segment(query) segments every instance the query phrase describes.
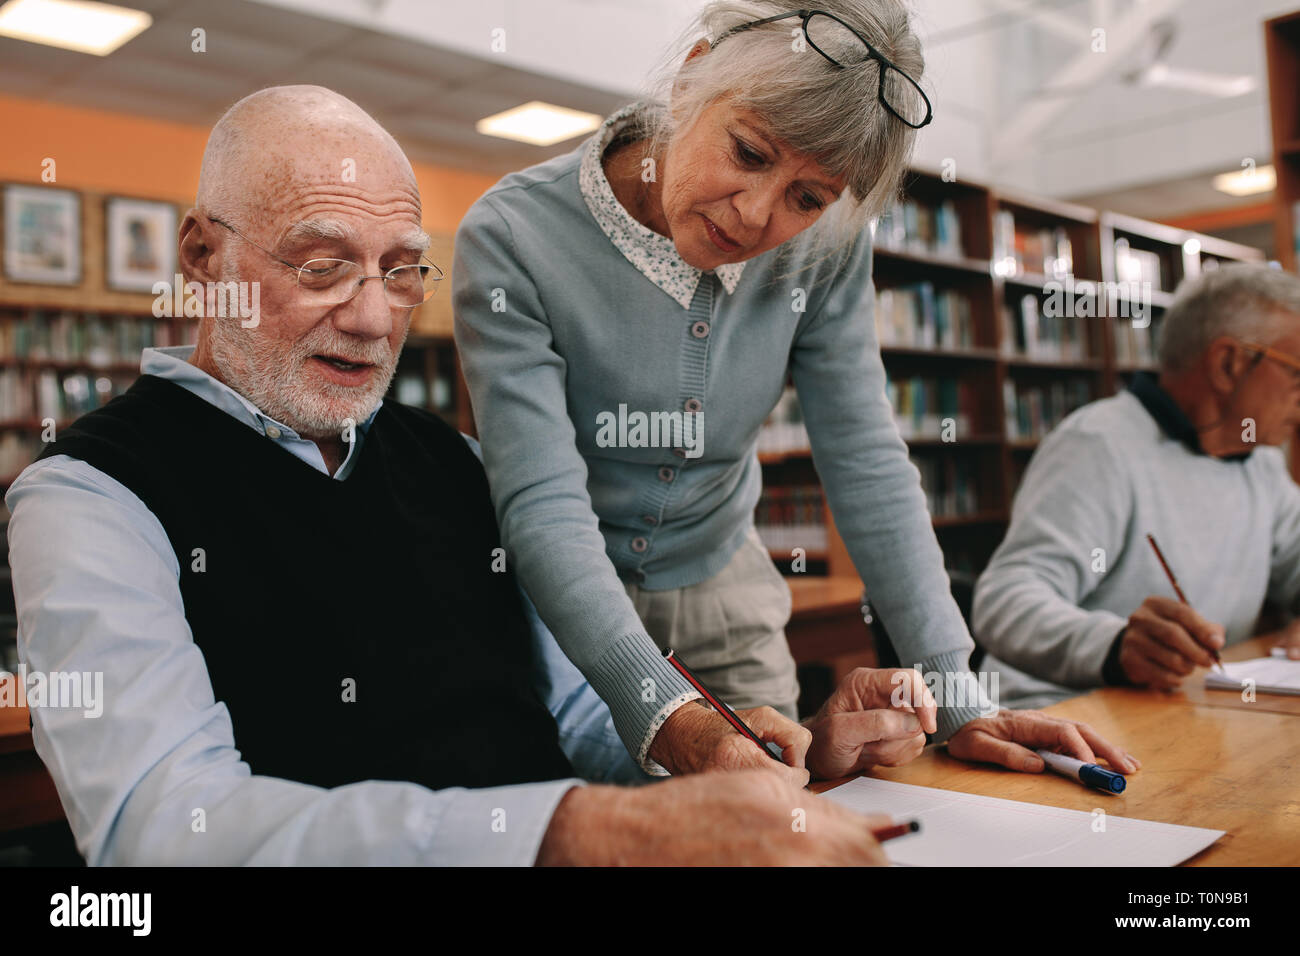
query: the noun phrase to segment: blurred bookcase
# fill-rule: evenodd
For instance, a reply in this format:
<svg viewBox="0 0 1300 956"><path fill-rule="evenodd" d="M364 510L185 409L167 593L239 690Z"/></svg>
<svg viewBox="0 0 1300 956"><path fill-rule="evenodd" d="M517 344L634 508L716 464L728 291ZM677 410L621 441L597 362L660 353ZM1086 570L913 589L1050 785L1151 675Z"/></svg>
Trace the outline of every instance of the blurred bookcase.
<svg viewBox="0 0 1300 956"><path fill-rule="evenodd" d="M1270 126L1276 182L1274 193L1275 244L1277 259L1285 269L1294 273L1300 270L1300 10L1268 20L1264 24L1266 62L1269 90ZM1300 481L1300 433L1291 439L1289 453L1291 475Z"/></svg>
<svg viewBox="0 0 1300 956"><path fill-rule="evenodd" d="M934 528L950 574L975 579L1004 535L1015 491L1041 438L1077 407L1120 390L1137 370L1155 370L1155 336L1178 281L1229 261L1264 261L1261 251L1157 223L942 177L919 169L911 174L902 200L876 224L874 251L875 321L895 419L921 477ZM788 387L760 435L758 452L765 483L755 520L773 558L793 582L807 575L848 581L858 576L822 493L793 387Z"/></svg>

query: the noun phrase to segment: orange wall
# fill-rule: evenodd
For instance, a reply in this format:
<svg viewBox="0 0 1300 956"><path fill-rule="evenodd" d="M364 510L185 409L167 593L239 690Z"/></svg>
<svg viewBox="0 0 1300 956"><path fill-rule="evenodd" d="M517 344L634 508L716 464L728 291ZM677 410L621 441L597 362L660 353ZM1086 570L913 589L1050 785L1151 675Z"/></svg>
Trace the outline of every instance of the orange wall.
<svg viewBox="0 0 1300 956"><path fill-rule="evenodd" d="M0 181L39 182L45 156L55 159L58 187L170 200L187 206L193 203L208 128L0 95L0 134L5 142L0 152ZM496 177L419 163L413 164L422 197L424 228L431 233L451 234L473 201L495 183Z"/></svg>

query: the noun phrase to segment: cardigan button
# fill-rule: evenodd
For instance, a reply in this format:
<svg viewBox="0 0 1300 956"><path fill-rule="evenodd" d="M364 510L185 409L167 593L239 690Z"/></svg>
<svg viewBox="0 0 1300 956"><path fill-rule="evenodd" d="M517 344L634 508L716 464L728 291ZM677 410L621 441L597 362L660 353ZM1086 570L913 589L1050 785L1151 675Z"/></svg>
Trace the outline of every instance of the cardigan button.
<svg viewBox="0 0 1300 956"><path fill-rule="evenodd" d="M265 429L265 433L267 437L273 440L278 439L281 435L281 430L274 425L267 425Z"/></svg>
<svg viewBox="0 0 1300 956"><path fill-rule="evenodd" d="M668 466L663 466L658 471L658 476L661 481L666 482L670 482L674 480L674 469Z"/></svg>
<svg viewBox="0 0 1300 956"><path fill-rule="evenodd" d="M687 455L687 450L683 448L674 448L672 450L673 454L680 458L684 459Z"/></svg>
<svg viewBox="0 0 1300 956"><path fill-rule="evenodd" d="M699 320L694 323L691 328L692 335L699 340L707 337L710 331L710 325L707 321Z"/></svg>
<svg viewBox="0 0 1300 956"><path fill-rule="evenodd" d="M648 542L646 538L639 536L631 540L631 547L634 552L641 553L647 550L648 546Z"/></svg>
<svg viewBox="0 0 1300 956"><path fill-rule="evenodd" d="M647 525L654 526L658 524L658 519L656 516L649 514L645 514L642 519Z"/></svg>
<svg viewBox="0 0 1300 956"><path fill-rule="evenodd" d="M702 408L702 402L697 398L688 398L684 404L684 409L688 412L694 413L699 412Z"/></svg>

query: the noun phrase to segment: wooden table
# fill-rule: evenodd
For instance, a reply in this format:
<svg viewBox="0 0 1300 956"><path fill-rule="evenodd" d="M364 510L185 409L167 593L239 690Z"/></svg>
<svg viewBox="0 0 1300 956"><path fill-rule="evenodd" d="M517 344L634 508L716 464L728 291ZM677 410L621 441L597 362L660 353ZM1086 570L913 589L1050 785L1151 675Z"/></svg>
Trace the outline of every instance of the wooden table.
<svg viewBox="0 0 1300 956"><path fill-rule="evenodd" d="M64 816L54 783L34 749L29 724L29 710L25 707L0 707L0 833L59 820ZM13 699L13 691L6 689L8 699ZM15 677L2 678L12 682Z"/></svg>
<svg viewBox="0 0 1300 956"><path fill-rule="evenodd" d="M818 662L830 666L833 687L852 669L859 666L876 666L877 659L862 612L863 585L859 578L847 576L831 577L792 575L785 578L792 592L792 616L786 627L786 638L796 663Z"/></svg>
<svg viewBox="0 0 1300 956"><path fill-rule="evenodd" d="M1292 705L1300 699L1260 694L1254 704L1242 702L1238 693L1203 690L1203 669L1186 678L1187 690L1173 693L1121 688L1102 688L1045 709L1047 714L1086 722L1108 739L1126 748L1143 763L1122 795L1106 796L1052 773L1026 774L956 760L934 745L906 767L869 771L869 777L1090 812L1099 805L1116 815L1227 831L1216 843L1187 862L1192 865L1227 866L1300 865L1300 709ZM1260 638L1229 648L1223 655L1228 661L1266 655L1272 642ZM811 788L820 793L846 782L842 780L816 784Z"/></svg>

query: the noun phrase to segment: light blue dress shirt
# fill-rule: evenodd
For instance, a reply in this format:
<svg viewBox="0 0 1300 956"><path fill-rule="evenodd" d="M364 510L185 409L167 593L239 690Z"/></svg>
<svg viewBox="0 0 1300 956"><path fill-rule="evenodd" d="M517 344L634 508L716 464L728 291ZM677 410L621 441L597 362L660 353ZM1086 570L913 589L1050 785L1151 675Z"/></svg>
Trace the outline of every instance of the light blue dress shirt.
<svg viewBox="0 0 1300 956"><path fill-rule="evenodd" d="M103 672L103 716L87 718L82 708L32 707L34 746L53 777L80 851L90 865L262 864L271 865L386 864L532 864L558 800L582 779L571 779L474 790L456 788L433 791L410 782L367 781L329 789L253 774L238 752L227 707L215 698L203 658L185 618L177 559L159 521L130 490L87 463L60 454L25 468L6 495L20 657L28 673ZM632 762L614 729L608 709L556 645L524 594L524 605L533 626L536 686L560 726L561 745L582 778L635 783L649 779ZM192 346L144 350L140 371L173 381L253 428L322 472L329 472L317 446L187 361ZM334 478L346 479L375 414L356 428L357 438ZM257 480L231 461L230 480Z"/></svg>

